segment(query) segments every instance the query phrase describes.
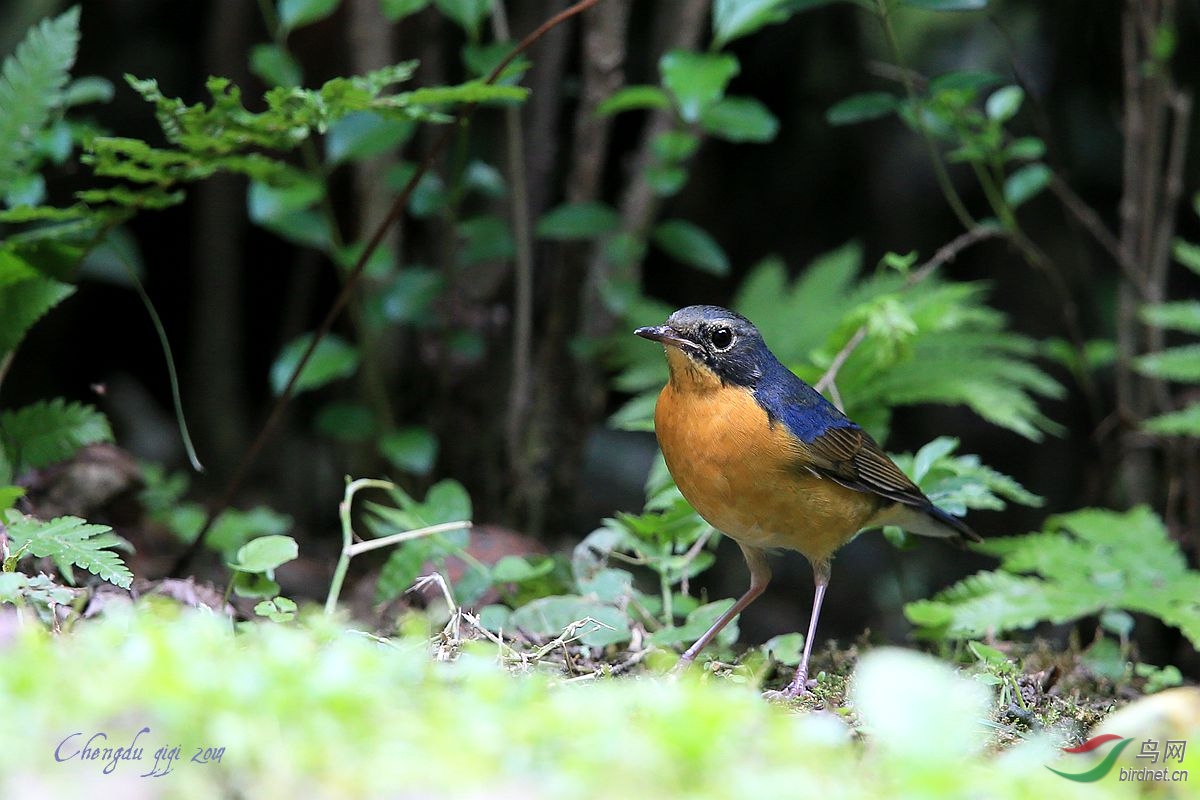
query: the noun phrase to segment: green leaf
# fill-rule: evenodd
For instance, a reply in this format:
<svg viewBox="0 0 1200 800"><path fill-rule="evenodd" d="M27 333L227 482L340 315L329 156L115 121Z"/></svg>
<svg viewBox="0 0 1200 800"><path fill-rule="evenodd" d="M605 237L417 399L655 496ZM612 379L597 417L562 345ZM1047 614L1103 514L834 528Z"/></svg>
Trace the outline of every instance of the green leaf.
<svg viewBox="0 0 1200 800"><path fill-rule="evenodd" d="M1200 274L1200 244L1189 242L1181 238L1176 238L1173 242L1172 255L1176 261L1196 274Z"/></svg>
<svg viewBox="0 0 1200 800"><path fill-rule="evenodd" d="M1038 137L1025 137L1014 140L1006 147L1004 153L1006 159L1017 160L1035 161L1044 157L1046 150L1045 143Z"/></svg>
<svg viewBox="0 0 1200 800"><path fill-rule="evenodd" d="M288 31L317 22L332 15L339 5L341 0L278 0L277 11L280 24L284 30Z"/></svg>
<svg viewBox="0 0 1200 800"><path fill-rule="evenodd" d="M655 226L652 233L652 241L665 252L677 260L701 270L719 276L728 274L730 265L727 255L709 234L694 224L683 220L674 219L664 221Z"/></svg>
<svg viewBox="0 0 1200 800"><path fill-rule="evenodd" d="M348 377L356 372L359 362L359 355L356 348L348 342L335 334L327 334L319 343L295 383L294 391L298 393L318 388L336 380ZM282 393L312 338L312 334L303 334L285 346L270 368L270 381L273 392L277 395Z"/></svg>
<svg viewBox="0 0 1200 800"><path fill-rule="evenodd" d="M469 42L463 46L462 58L471 77L488 78L510 54L515 47L514 43L505 41L495 41L487 44L482 44ZM496 85L515 86L533 64L522 53L508 63L495 81Z"/></svg>
<svg viewBox="0 0 1200 800"><path fill-rule="evenodd" d="M701 141L697 135L683 131L670 130L656 135L651 142L652 152L659 161L665 163L675 163L684 161L693 156L699 147Z"/></svg>
<svg viewBox="0 0 1200 800"><path fill-rule="evenodd" d="M405 324L422 325L431 321L433 304L442 293L445 282L442 274L434 270L410 266L395 275L392 280L383 284L367 298L367 311L384 324Z"/></svg>
<svg viewBox="0 0 1200 800"><path fill-rule="evenodd" d="M943 92L967 92L973 94L979 91L1001 83L1003 79L999 74L984 70L956 70L936 76L929 81L928 93L932 98Z"/></svg>
<svg viewBox="0 0 1200 800"><path fill-rule="evenodd" d="M1141 319L1147 324L1167 329L1200 334L1200 300L1190 300L1164 303L1144 306L1141 310Z"/></svg>
<svg viewBox="0 0 1200 800"><path fill-rule="evenodd" d="M688 614L684 625L666 627L653 633L650 637L650 642L655 645L664 646L690 645L707 631L718 618L733 605L734 601L730 599L717 601L700 606ZM737 640L737 625L735 620L717 636L717 641L727 647Z"/></svg>
<svg viewBox="0 0 1200 800"><path fill-rule="evenodd" d="M278 566L298 558L298 545L292 537L284 535L268 535L251 540L239 549L235 560L229 564L231 568L242 572L259 573L270 575Z"/></svg>
<svg viewBox="0 0 1200 800"><path fill-rule="evenodd" d="M67 86L62 99L64 106L71 107L82 105L98 103L108 103L112 101L115 95L115 88L110 80L96 76L88 76L74 80ZM68 136L70 132L68 128Z"/></svg>
<svg viewBox="0 0 1200 800"><path fill-rule="evenodd" d="M515 245L507 222L496 215L482 215L465 220L458 225L458 233L465 241L459 255L464 266L490 261L500 261L512 258L515 252Z"/></svg>
<svg viewBox="0 0 1200 800"><path fill-rule="evenodd" d="M1144 375L1164 380L1186 383L1200 383L1200 344L1191 344L1168 349L1160 352L1143 355L1135 360L1135 368Z"/></svg>
<svg viewBox="0 0 1200 800"><path fill-rule="evenodd" d="M323 183L317 179L306 176L300 179L298 175L298 180L290 185L275 186L259 181L252 181L247 192L247 207L250 218L255 222L263 225L280 222L297 212L309 209L323 198L325 192Z"/></svg>
<svg viewBox="0 0 1200 800"><path fill-rule="evenodd" d="M361 404L353 402L334 402L326 405L319 411L314 421L314 426L317 431L336 440L351 443L367 441L375 432L375 424L374 417L370 409Z"/></svg>
<svg viewBox="0 0 1200 800"><path fill-rule="evenodd" d="M1006 178L1003 191L1006 202L1012 207L1016 208L1037 195L1048 186L1052 177L1052 172L1045 164L1035 163L1021 167Z"/></svg>
<svg viewBox="0 0 1200 800"><path fill-rule="evenodd" d="M699 121L703 112L722 98L729 82L741 69L735 56L722 53L697 53L680 50L674 50L661 57L659 64L663 84L674 98L681 117L685 122L694 123Z"/></svg>
<svg viewBox="0 0 1200 800"><path fill-rule="evenodd" d="M725 97L706 109L701 116L701 125L707 131L720 138L733 142L754 142L759 143L773 141L779 129L779 121L759 100L747 97Z"/></svg>
<svg viewBox="0 0 1200 800"><path fill-rule="evenodd" d="M84 446L101 442L112 442L113 436L107 418L92 406L76 403L67 403L62 397L47 401L39 401L16 410L0 412L0 444L12 460L14 469L19 473L29 468L37 468L68 459Z"/></svg>
<svg viewBox="0 0 1200 800"><path fill-rule="evenodd" d="M831 125L838 126L858 123L884 117L894 113L899 107L899 100L892 94L885 92L868 92L850 96L840 101L826 111L826 121Z"/></svg>
<svg viewBox="0 0 1200 800"><path fill-rule="evenodd" d="M277 86L290 88L299 87L303 81L303 74L301 66L285 49L274 44L258 44L250 49L250 71L260 78L269 86Z"/></svg>
<svg viewBox="0 0 1200 800"><path fill-rule="evenodd" d="M1187 436L1200 437L1200 403L1196 403L1181 410L1167 413L1148 419L1142 423L1142 427L1150 433L1166 436Z"/></svg>
<svg viewBox="0 0 1200 800"><path fill-rule="evenodd" d="M1024 100L1025 94L1022 88L1013 84L1001 88L992 93L988 98L985 105L985 110L988 118L995 122L1003 124L1013 118L1019 110Z"/></svg>
<svg viewBox="0 0 1200 800"><path fill-rule="evenodd" d="M717 49L723 48L730 42L743 36L751 34L768 25L778 23L787 19L789 15L786 8L790 0L714 0L712 10L713 46Z"/></svg>
<svg viewBox="0 0 1200 800"><path fill-rule="evenodd" d="M645 109L663 110L670 107L670 97L657 86L645 85L635 85L621 88L608 97L597 106L596 113L601 116L615 114L630 110Z"/></svg>
<svg viewBox="0 0 1200 800"><path fill-rule="evenodd" d="M438 451L438 440L428 429L421 427L405 427L387 434L378 441L379 452L394 466L407 472L418 475L426 475L432 470Z"/></svg>
<svg viewBox="0 0 1200 800"><path fill-rule="evenodd" d="M464 185L471 190L479 193L487 197L497 199L505 197L507 189L503 175L492 165L480 160L473 160L468 166L463 178Z"/></svg>
<svg viewBox="0 0 1200 800"><path fill-rule="evenodd" d="M236 571L233 576L232 584L233 592L240 597L253 599L258 598L271 598L277 596L280 590L279 584L266 574L262 573Z"/></svg>
<svg viewBox="0 0 1200 800"><path fill-rule="evenodd" d="M280 536L293 527L292 517L278 513L266 506L257 506L248 510L228 509L221 513L213 525L206 539L206 546L228 559L236 558L237 551L249 541L266 536ZM190 527L182 531L186 541L194 541L205 516L202 512L198 515L182 517Z"/></svg>
<svg viewBox="0 0 1200 800"><path fill-rule="evenodd" d="M391 601L409 589L418 577L429 556L430 550L430 539L417 539L406 542L391 553L381 569L375 591L375 601L378 603Z"/></svg>
<svg viewBox="0 0 1200 800"><path fill-rule="evenodd" d="M364 159L397 149L410 139L417 126L412 120L400 120L384 117L377 113L366 111L347 115L331 125L326 136L325 145L326 159L333 164L339 164L347 161Z"/></svg>
<svg viewBox="0 0 1200 800"><path fill-rule="evenodd" d="M19 281L0 290L0 355L14 350L23 338L30 327L52 308L75 292L75 287L53 279L39 276L30 280ZM0 246L0 261L4 255Z"/></svg>
<svg viewBox="0 0 1200 800"><path fill-rule="evenodd" d="M19 498L25 495L26 489L23 487L11 485L0 485L0 513L13 507Z"/></svg>
<svg viewBox="0 0 1200 800"><path fill-rule="evenodd" d="M381 8L385 16L389 21L394 22L421 11L430 5L431 0L381 0Z"/></svg>
<svg viewBox="0 0 1200 800"><path fill-rule="evenodd" d="M439 10L463 29L471 41L480 40L482 22L489 17L493 0L435 0L435 4Z"/></svg>
<svg viewBox="0 0 1200 800"><path fill-rule="evenodd" d="M296 617L297 607L296 603L287 597L276 597L257 603L254 609L255 613L268 618L274 622L288 622Z"/></svg>
<svg viewBox="0 0 1200 800"><path fill-rule="evenodd" d="M28 546L28 552L38 558L51 557L59 565L68 581L73 582L69 570L71 565L84 569L121 588L130 588L133 576L118 554L106 549L123 542L118 537L111 535L111 526L90 524L76 517L64 516L45 522L30 518L7 525L10 550L14 552Z"/></svg>
<svg viewBox="0 0 1200 800"><path fill-rule="evenodd" d="M985 9L988 4L988 0L901 0L902 4L917 8L933 11L973 11Z"/></svg>
<svg viewBox="0 0 1200 800"><path fill-rule="evenodd" d="M0 148L0 186L7 186L29 168L33 153L34 139L46 126L63 99L62 94L69 80L69 71L74 63L79 39L79 7L75 6L58 17L43 20L31 28L12 54L5 59L0 74Z"/></svg>
<svg viewBox="0 0 1200 800"><path fill-rule="evenodd" d="M555 564L552 559L543 557L535 565L527 559L519 556L508 555L503 557L493 566L491 576L494 583L520 583L533 580L553 572Z"/></svg>
<svg viewBox="0 0 1200 800"><path fill-rule="evenodd" d="M536 226L536 233L539 238L563 241L592 239L614 232L620 226L620 215L607 204L599 202L579 202L560 205L544 214Z"/></svg>
<svg viewBox="0 0 1200 800"><path fill-rule="evenodd" d="M1188 569L1186 560L1156 514L1144 505L1123 513L1102 509L1085 509L1051 518L1042 532L1016 537L992 538L974 549L1002 558L999 571L977 573L932 598L905 606L906 617L923 628L920 634L942 638L972 638L1032 627L1042 621L1060 624L1114 610L1155 615L1167 624L1179 628L1195 647L1200 644L1200 571Z"/></svg>
<svg viewBox="0 0 1200 800"><path fill-rule="evenodd" d="M669 197L679 192L686 183L689 177L689 171L685 168L677 166L655 165L646 170L643 177L656 195L663 197Z"/></svg>

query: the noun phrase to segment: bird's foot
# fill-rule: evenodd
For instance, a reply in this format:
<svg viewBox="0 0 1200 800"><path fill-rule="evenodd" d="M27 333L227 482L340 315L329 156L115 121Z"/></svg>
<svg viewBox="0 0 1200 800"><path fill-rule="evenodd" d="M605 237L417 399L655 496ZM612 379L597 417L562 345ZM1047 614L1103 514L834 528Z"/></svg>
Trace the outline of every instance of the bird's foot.
<svg viewBox="0 0 1200 800"><path fill-rule="evenodd" d="M792 682L784 689L764 692L763 697L770 702L788 702L804 696L812 694L812 690L818 685L816 679L809 679L806 671L797 673Z"/></svg>

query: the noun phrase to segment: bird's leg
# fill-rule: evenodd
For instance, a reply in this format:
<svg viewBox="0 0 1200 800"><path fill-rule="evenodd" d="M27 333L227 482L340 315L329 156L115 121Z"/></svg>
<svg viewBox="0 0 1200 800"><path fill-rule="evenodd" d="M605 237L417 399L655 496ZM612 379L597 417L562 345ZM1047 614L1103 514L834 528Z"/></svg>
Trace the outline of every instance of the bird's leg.
<svg viewBox="0 0 1200 800"><path fill-rule="evenodd" d="M814 601L807 634L805 638L802 659L793 680L784 692L786 697L795 697L807 692L808 668L811 651L815 635L824 595L830 579L831 570L829 559L818 562L813 562L813 568L815 587Z"/></svg>
<svg viewBox="0 0 1200 800"><path fill-rule="evenodd" d="M750 573L750 585L746 592L683 654L674 671L679 672L686 669L703 649L735 617L763 592L771 578L771 570L765 552L745 545L740 545Z"/></svg>

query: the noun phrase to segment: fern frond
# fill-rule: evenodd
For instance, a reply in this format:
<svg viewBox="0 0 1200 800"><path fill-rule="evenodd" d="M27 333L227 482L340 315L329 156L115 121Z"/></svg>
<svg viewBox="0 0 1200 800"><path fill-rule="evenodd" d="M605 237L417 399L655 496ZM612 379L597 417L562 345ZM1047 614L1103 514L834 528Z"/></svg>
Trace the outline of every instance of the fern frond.
<svg viewBox="0 0 1200 800"><path fill-rule="evenodd" d="M1150 614L1181 630L1195 646L1200 646L1200 571L1190 570L1176 543L1171 540L1160 518L1147 507L1137 507L1124 514L1104 509L1086 509L1050 518L1044 531L1020 537L990 539L974 548L1001 557L1001 571L978 573L929 600L911 604L904 609L910 620L922 627L922 635L946 638L968 638L1029 627L1042 621L1064 623L1107 610L1122 610Z"/></svg>
<svg viewBox="0 0 1200 800"><path fill-rule="evenodd" d="M117 586L129 589L133 576L118 554L107 548L123 541L112 535L110 526L90 524L79 518L67 516L45 522L27 517L7 526L11 549L15 551L27 548L29 553L37 557L53 558L66 579L73 584L72 565L82 568Z"/></svg>
<svg viewBox="0 0 1200 800"><path fill-rule="evenodd" d="M1200 343L1169 348L1160 352L1143 355L1135 360L1135 368L1144 375L1165 380L1186 383L1200 383Z"/></svg>
<svg viewBox="0 0 1200 800"><path fill-rule="evenodd" d="M61 104L63 90L69 79L69 71L74 62L79 38L79 9L77 5L56 18L43 20L31 28L11 56L5 59L0 75L0 185L7 185L24 172L34 139L50 121L52 115Z"/></svg>
<svg viewBox="0 0 1200 800"><path fill-rule="evenodd" d="M14 411L0 412L0 443L12 461L17 474L28 468L36 468L68 458L84 445L112 441L112 433L106 417L92 406L76 403L68 403L60 397L49 401L40 401Z"/></svg>
<svg viewBox="0 0 1200 800"><path fill-rule="evenodd" d="M0 355L15 349L31 326L52 308L76 291L74 286L39 275L31 279L18 280L4 287L0 293ZM29 269L34 269L6 247L0 246L0 265L9 261L10 267L0 267L0 273L7 274L11 277L20 272L20 264L24 263Z"/></svg>
<svg viewBox="0 0 1200 800"><path fill-rule="evenodd" d="M1003 510L1009 502L1030 506L1042 506L1043 498L1027 490L1011 477L982 464L978 456L971 454L952 456L958 445L958 440L948 437L940 437L923 446L915 455L905 453L892 456L894 460L938 506L951 513L962 514L968 509Z"/></svg>
<svg viewBox="0 0 1200 800"><path fill-rule="evenodd" d="M1147 420L1143 424L1144 429L1155 434L1169 436L1185 436L1200 437L1200 403L1195 403L1181 410L1160 415Z"/></svg>

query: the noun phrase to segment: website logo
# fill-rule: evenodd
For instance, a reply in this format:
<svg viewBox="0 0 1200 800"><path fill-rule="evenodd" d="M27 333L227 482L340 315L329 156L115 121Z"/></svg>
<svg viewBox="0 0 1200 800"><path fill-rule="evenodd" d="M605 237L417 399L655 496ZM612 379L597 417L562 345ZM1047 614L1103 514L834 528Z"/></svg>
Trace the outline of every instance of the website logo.
<svg viewBox="0 0 1200 800"><path fill-rule="evenodd" d="M1118 781L1135 781L1150 780L1164 782L1179 782L1188 780L1188 771L1183 769L1172 769L1167 766L1170 761L1183 762L1187 742L1183 740L1165 740L1165 746L1160 749L1160 741L1155 739L1142 740L1141 750L1135 758L1146 759L1151 765L1158 765L1161 758L1162 766L1158 768L1145 767L1139 768L1121 767ZM1079 746L1061 749L1064 753L1075 754L1089 753L1113 742L1118 742L1092 769L1075 773L1062 771L1046 766L1049 770L1066 779L1082 783L1095 782L1109 774L1121 753L1134 739L1112 734L1105 734L1091 738Z"/></svg>

